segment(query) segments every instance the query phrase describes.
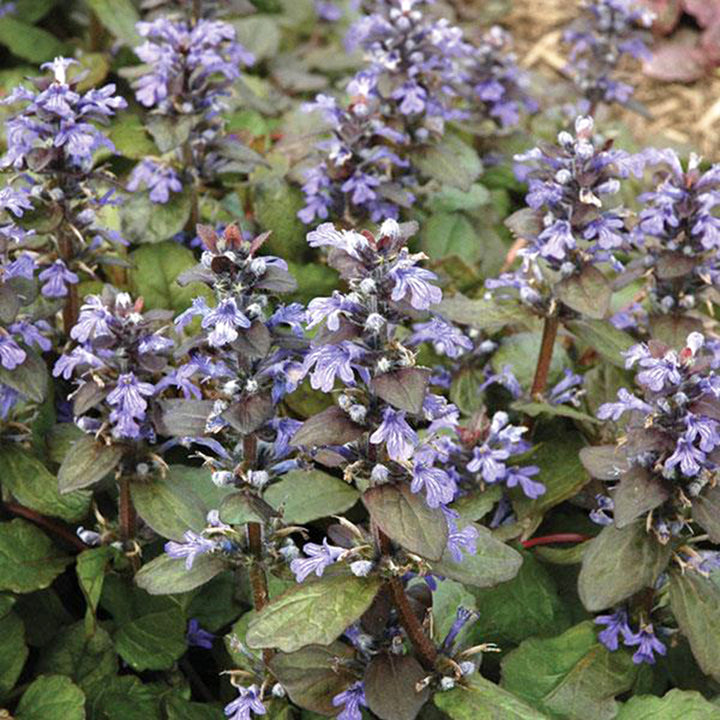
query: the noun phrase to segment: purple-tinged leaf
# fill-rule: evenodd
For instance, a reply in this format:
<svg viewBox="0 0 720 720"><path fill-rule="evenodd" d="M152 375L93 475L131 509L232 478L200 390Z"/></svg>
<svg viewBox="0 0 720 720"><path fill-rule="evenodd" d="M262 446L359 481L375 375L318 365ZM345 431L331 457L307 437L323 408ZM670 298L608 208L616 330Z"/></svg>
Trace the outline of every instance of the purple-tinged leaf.
<svg viewBox="0 0 720 720"><path fill-rule="evenodd" d="M374 377L370 384L372 391L382 399L399 409L415 414L421 413L431 373L429 369L412 367L414 368L406 368Z"/></svg>

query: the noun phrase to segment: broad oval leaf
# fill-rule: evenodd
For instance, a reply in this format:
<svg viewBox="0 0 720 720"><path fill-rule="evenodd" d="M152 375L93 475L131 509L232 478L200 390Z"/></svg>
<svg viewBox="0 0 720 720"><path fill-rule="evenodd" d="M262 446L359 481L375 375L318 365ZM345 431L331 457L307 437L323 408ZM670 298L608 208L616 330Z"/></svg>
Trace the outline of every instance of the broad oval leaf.
<svg viewBox="0 0 720 720"><path fill-rule="evenodd" d="M602 480L617 480L622 473L626 472L629 468L628 460L624 452L615 443L606 445L585 447L580 450L579 456L583 466L592 477Z"/></svg>
<svg viewBox="0 0 720 720"><path fill-rule="evenodd" d="M693 519L707 532L710 539L713 543L720 543L720 487L716 486L714 487L706 487L701 494L692 500L692 509Z"/></svg>
<svg viewBox="0 0 720 720"><path fill-rule="evenodd" d="M414 161L421 174L436 180L442 184L469 191L474 181L481 175L483 167L481 160L473 148L456 135L447 132L442 141L424 148L422 152L417 154Z"/></svg>
<svg viewBox="0 0 720 720"><path fill-rule="evenodd" d="M124 661L136 671L169 669L187 650L186 631L186 621L182 609L178 606L171 606L164 609L150 612L139 617L133 618L121 624L114 635L115 648Z"/></svg>
<svg viewBox="0 0 720 720"><path fill-rule="evenodd" d="M32 682L23 695L13 715L16 720L49 720L53 718L61 718L65 720L85 720L85 693L67 677L62 675L45 675L39 677Z"/></svg>
<svg viewBox="0 0 720 720"><path fill-rule="evenodd" d="M348 666L354 655L354 650L348 644L333 641L329 646L309 646L292 653L277 653L270 662L270 668L277 679L282 685L294 703L307 710L325 715L333 715L337 710L332 703L332 698L343 691L354 682L355 676Z"/></svg>
<svg viewBox="0 0 720 720"><path fill-rule="evenodd" d="M437 692L434 696L434 703L446 716L454 720L548 720L548 716L540 712L519 698L476 673L471 677L466 686L456 688L447 692Z"/></svg>
<svg viewBox="0 0 720 720"><path fill-rule="evenodd" d="M226 565L220 558L209 555L201 555L195 558L191 569L186 569L184 559L175 559L165 555L161 555L143 566L135 576L135 583L141 588L152 595L163 595L184 593L203 585L221 572L226 569Z"/></svg>
<svg viewBox="0 0 720 720"><path fill-rule="evenodd" d="M296 446L313 446L342 445L357 439L365 430L360 426L351 421L345 412L338 406L332 406L305 421L292 438L292 444Z"/></svg>
<svg viewBox="0 0 720 720"><path fill-rule="evenodd" d="M478 533L475 554L464 554L460 562L456 562L446 547L440 561L431 563L435 573L478 588L490 587L512 579L517 575L523 562L522 554L495 537L489 529L479 525L474 525Z"/></svg>
<svg viewBox="0 0 720 720"><path fill-rule="evenodd" d="M623 355L636 341L625 332L614 327L611 323L589 317L568 322L566 326L574 335L600 354L606 360L621 369L625 369L625 360Z"/></svg>
<svg viewBox="0 0 720 720"><path fill-rule="evenodd" d="M692 570L681 573L674 570L670 576L670 604L680 629L687 638L694 656L703 672L720 681L720 586L711 578L707 578Z"/></svg>
<svg viewBox="0 0 720 720"><path fill-rule="evenodd" d="M205 528L208 509L199 496L186 486L182 486L174 482L172 476L168 475L164 477L156 477L146 480L134 480L131 484L131 494L135 509L144 522L163 538L181 541L186 530L200 532Z"/></svg>
<svg viewBox="0 0 720 720"><path fill-rule="evenodd" d="M407 485L386 484L372 488L364 493L362 499L373 520L384 533L411 552L416 553L430 560L440 560L446 548L448 535L447 522L441 510L429 508L421 495L412 493Z"/></svg>
<svg viewBox="0 0 720 720"><path fill-rule="evenodd" d="M628 653L608 651L597 639L597 630L592 622L587 621L575 626L558 636L546 639L530 638L502 659L502 687L553 717L561 717L570 720L611 720L616 717L618 706L614 697L632 688L638 670Z"/></svg>
<svg viewBox="0 0 720 720"><path fill-rule="evenodd" d="M221 521L229 524L240 525L250 522L261 523L267 522L273 516L273 509L262 499L251 493L242 490L230 494L222 500L219 511Z"/></svg>
<svg viewBox="0 0 720 720"><path fill-rule="evenodd" d="M61 464L58 474L58 480L60 492L65 493L91 486L99 481L118 466L123 456L123 448L118 445L107 445L89 436L85 436L75 441Z"/></svg>
<svg viewBox="0 0 720 720"><path fill-rule="evenodd" d="M662 697L651 695L638 695L630 698L624 703L615 720L720 720L720 707L716 704L709 701L699 692L686 690L672 689Z"/></svg>
<svg viewBox="0 0 720 720"><path fill-rule="evenodd" d="M652 587L660 573L664 571L670 557L671 547L662 545L645 531L644 523L637 521L620 529L612 525L604 528L597 537L590 541L584 555L579 578L578 590L581 601L587 610L594 612L614 606L645 587Z"/></svg>
<svg viewBox="0 0 720 720"><path fill-rule="evenodd" d="M561 280L555 285L554 290L559 299L570 308L587 317L597 319L603 319L609 310L612 291L610 284L600 270L591 265L585 267L581 272Z"/></svg>
<svg viewBox="0 0 720 720"><path fill-rule="evenodd" d="M260 393L242 398L227 409L220 417L225 420L236 430L242 434L250 434L259 428L272 417L274 407L270 394Z"/></svg>
<svg viewBox="0 0 720 720"><path fill-rule="evenodd" d="M430 369L413 367L376 376L371 382L371 389L382 399L399 409L418 415L422 410L430 376Z"/></svg>
<svg viewBox="0 0 720 720"><path fill-rule="evenodd" d="M614 508L614 523L619 528L623 528L646 513L662 504L669 496L669 492L660 479L652 476L647 469L638 466L634 466L623 475L613 494Z"/></svg>
<svg viewBox="0 0 720 720"><path fill-rule="evenodd" d="M89 509L92 494L86 490L60 495L57 478L35 457L23 451L19 446L5 445L0 450L0 475L3 484L21 504L42 514L57 517L69 522L78 521L86 515Z"/></svg>
<svg viewBox="0 0 720 720"><path fill-rule="evenodd" d="M303 524L327 516L341 513L352 507L360 496L357 490L346 482L318 470L303 471L297 470L286 473L279 482L270 486L265 492L264 499L278 511L282 513L285 522L291 524Z"/></svg>
<svg viewBox="0 0 720 720"><path fill-rule="evenodd" d="M378 577L361 578L350 576L336 576L299 584L276 598L259 613L250 624L246 638L248 646L252 648L276 648L289 653L310 645L327 645L333 641L368 609L380 587L381 581Z"/></svg>
<svg viewBox="0 0 720 720"><path fill-rule="evenodd" d="M417 684L426 677L427 673L413 656L382 653L374 657L367 666L364 677L364 690L369 709L382 720L414 720L431 695L429 689L426 685L419 693L416 688Z"/></svg>
<svg viewBox="0 0 720 720"><path fill-rule="evenodd" d="M158 432L163 435L182 437L199 437L205 433L207 420L213 409L214 401L208 400L198 400L178 398L161 400L159 404L160 412L156 422Z"/></svg>
<svg viewBox="0 0 720 720"><path fill-rule="evenodd" d="M0 694L3 696L14 687L21 674L29 653L25 638L25 628L22 620L15 612L11 611L0 618Z"/></svg>
<svg viewBox="0 0 720 720"><path fill-rule="evenodd" d="M42 358L33 350L25 347L26 357L24 362L11 371L0 365L0 383L8 386L35 402L41 403L46 398L48 383L48 373L46 365Z"/></svg>
<svg viewBox="0 0 720 720"><path fill-rule="evenodd" d="M17 593L27 593L48 587L59 574L63 572L70 559L62 556L51 540L40 530L28 522L20 519L15 519L9 522L0 523L0 591L8 590Z"/></svg>

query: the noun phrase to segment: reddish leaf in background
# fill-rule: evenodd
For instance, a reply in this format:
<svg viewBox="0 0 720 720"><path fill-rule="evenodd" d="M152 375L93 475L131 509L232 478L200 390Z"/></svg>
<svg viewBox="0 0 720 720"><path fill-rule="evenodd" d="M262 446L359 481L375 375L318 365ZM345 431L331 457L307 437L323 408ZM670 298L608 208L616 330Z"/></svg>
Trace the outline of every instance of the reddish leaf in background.
<svg viewBox="0 0 720 720"><path fill-rule="evenodd" d="M651 77L668 82L691 82L699 79L720 64L720 3L706 0L642 0L642 4L654 12L656 16L652 29L656 35L665 36L672 35L668 39L657 41L653 49L653 57L644 66L645 73ZM677 28L683 14L690 15L701 31L688 27Z"/></svg>

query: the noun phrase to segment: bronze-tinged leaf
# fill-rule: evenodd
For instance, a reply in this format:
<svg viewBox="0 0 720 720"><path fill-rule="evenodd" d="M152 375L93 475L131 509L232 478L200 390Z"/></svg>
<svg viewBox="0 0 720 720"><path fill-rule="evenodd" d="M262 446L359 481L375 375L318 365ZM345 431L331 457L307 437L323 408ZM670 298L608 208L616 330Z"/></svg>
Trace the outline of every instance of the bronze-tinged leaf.
<svg viewBox="0 0 720 720"><path fill-rule="evenodd" d="M271 506L261 498L251 493L242 490L231 494L224 498L220 506L219 512L221 521L233 525L241 525L250 522L264 523L277 514Z"/></svg>
<svg viewBox="0 0 720 720"><path fill-rule="evenodd" d="M270 394L262 393L242 398L227 409L220 417L225 420L236 430L242 434L250 434L259 428L273 416L274 406Z"/></svg>
<svg viewBox="0 0 720 720"><path fill-rule="evenodd" d="M524 208L514 212L504 220L504 224L513 234L516 238L528 239L536 237L543 230L542 217L541 212L528 208Z"/></svg>
<svg viewBox="0 0 720 720"><path fill-rule="evenodd" d="M568 307L590 318L603 319L609 310L612 291L610 284L600 270L593 266L587 266L578 274L570 276L561 280L556 284L554 289L557 296Z"/></svg>
<svg viewBox="0 0 720 720"><path fill-rule="evenodd" d="M672 348L680 348L684 347L688 335L692 332L703 332L703 321L698 317L691 317L687 315L657 314L659 315L651 315L649 319L649 325L652 338L661 342Z"/></svg>
<svg viewBox="0 0 720 720"><path fill-rule="evenodd" d="M232 343L232 347L241 354L250 358L261 358L266 356L270 349L272 339L270 332L264 323L256 320L249 329L239 332L238 338Z"/></svg>
<svg viewBox="0 0 720 720"><path fill-rule="evenodd" d="M72 447L63 460L58 473L59 488L61 493L66 493L93 485L115 469L123 457L123 447L118 445L107 445L89 436L84 436L73 443Z"/></svg>
<svg viewBox="0 0 720 720"><path fill-rule="evenodd" d="M371 380L371 388L379 397L397 408L417 415L421 412L431 372L427 368L407 368L377 376Z"/></svg>
<svg viewBox="0 0 720 720"><path fill-rule="evenodd" d="M293 587L275 599L254 617L248 628L246 640L248 646L255 649L274 648L290 653L310 645L327 645L336 640L345 629L354 622L369 608L383 581L378 577L361 578L345 575L330 576L316 581L308 580Z"/></svg>
<svg viewBox="0 0 720 720"><path fill-rule="evenodd" d="M578 590L581 601L588 611L595 612L609 608L621 602L645 587L652 587L660 574L666 569L672 549L667 545L662 545L646 531L643 521L636 521L620 529L613 525L607 526L589 543L583 558L578 584Z"/></svg>
<svg viewBox="0 0 720 720"><path fill-rule="evenodd" d="M602 480L616 480L629 469L627 458L622 449L615 444L610 444L599 446L585 447L581 449L579 455L581 463L592 477Z"/></svg>
<svg viewBox="0 0 720 720"><path fill-rule="evenodd" d="M448 535L447 522L442 512L428 507L422 495L412 493L407 485L387 484L372 488L364 493L363 501L372 518L383 532L407 550L418 554L430 560L440 560L446 547Z"/></svg>
<svg viewBox="0 0 720 720"><path fill-rule="evenodd" d="M699 496L693 499L692 504L692 512L693 518L707 532L710 539L713 543L720 543L720 487L717 486L713 487L706 487Z"/></svg>
<svg viewBox="0 0 720 720"><path fill-rule="evenodd" d="M430 696L429 688L425 687L418 693L416 686L427 674L413 656L382 653L371 660L366 670L364 678L365 695L369 708L382 720L414 720Z"/></svg>
<svg viewBox="0 0 720 720"><path fill-rule="evenodd" d="M102 401L109 392L108 387L103 387L93 380L91 378L81 386L73 396L73 412L75 416L83 415Z"/></svg>
<svg viewBox="0 0 720 720"><path fill-rule="evenodd" d="M327 646L309 646L292 653L277 653L270 662L270 668L293 702L304 709L324 715L334 715L338 710L332 703L332 698L343 691L355 681L355 677L348 667L354 656L354 649L343 642L334 642Z"/></svg>
<svg viewBox="0 0 720 720"><path fill-rule="evenodd" d="M274 292L284 293L285 292L292 292L297 289L297 284L294 278L290 275L288 271L277 265L268 265L266 269L265 273L255 285L256 289L262 289Z"/></svg>
<svg viewBox="0 0 720 720"><path fill-rule="evenodd" d="M364 428L351 421L345 412L339 406L332 406L305 421L292 438L292 444L296 446L308 446L342 445L357 439L365 432Z"/></svg>
<svg viewBox="0 0 720 720"><path fill-rule="evenodd" d="M613 493L614 509L614 521L617 528L622 528L630 524L638 518L662 504L669 497L669 493L660 478L653 477L647 469L638 466L634 466L622 475L618 486Z"/></svg>
<svg viewBox="0 0 720 720"><path fill-rule="evenodd" d="M197 437L205 434L207 420L213 410L214 402L210 400L203 400L176 398L161 400L159 404L160 411L155 421L156 428L159 434L168 436L181 437Z"/></svg>
<svg viewBox="0 0 720 720"><path fill-rule="evenodd" d="M716 680L720 682L720 588L712 578L708 578L693 570L688 570L683 573L673 570L670 574L670 604L680 629L689 641L691 649L701 669Z"/></svg>

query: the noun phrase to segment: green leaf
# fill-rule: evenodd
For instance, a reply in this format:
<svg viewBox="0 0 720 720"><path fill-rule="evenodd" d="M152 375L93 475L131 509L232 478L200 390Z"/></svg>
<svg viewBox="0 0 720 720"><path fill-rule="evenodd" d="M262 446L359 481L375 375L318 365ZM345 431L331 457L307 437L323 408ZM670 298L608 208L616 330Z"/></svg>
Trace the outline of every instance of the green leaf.
<svg viewBox="0 0 720 720"><path fill-rule="evenodd" d="M61 555L50 539L45 534L30 523L20 519L16 519L9 522L0 523L0 591L7 590L17 593L26 593L48 587L57 576L62 573L69 560Z"/></svg>
<svg viewBox="0 0 720 720"><path fill-rule="evenodd" d="M499 484L488 486L484 489L475 488L449 505L452 509L459 513L461 521L479 521L489 513L497 502L502 498L503 490Z"/></svg>
<svg viewBox="0 0 720 720"><path fill-rule="evenodd" d="M544 414L553 417L566 417L583 422L587 422L593 424L600 424L599 420L593 416L566 405L553 405L549 403L539 402L519 402L512 405L513 409L534 418Z"/></svg>
<svg viewBox="0 0 720 720"><path fill-rule="evenodd" d="M501 345L492 357L491 364L494 372L501 373L506 365L510 366L515 376L523 387L530 387L532 383L535 372L541 344L541 337L538 333L522 332L504 338ZM571 365L570 360L565 350L560 343L556 341L549 373L549 383L552 384L561 378L563 370Z"/></svg>
<svg viewBox="0 0 720 720"><path fill-rule="evenodd" d="M139 678L131 675L112 678L101 689L88 703L89 717L101 720L163 720L160 710L157 695L150 686L142 683Z"/></svg>
<svg viewBox="0 0 720 720"><path fill-rule="evenodd" d="M662 483L646 469L639 466L633 466L620 477L620 481L613 493L614 509L613 514L616 527L623 528L663 503L667 500L669 493Z"/></svg>
<svg viewBox="0 0 720 720"><path fill-rule="evenodd" d="M164 709L167 716L167 720L219 720L221 711L219 707L205 703L191 702L175 695L169 695L165 700Z"/></svg>
<svg viewBox="0 0 720 720"><path fill-rule="evenodd" d="M92 436L85 435L73 443L71 449L65 457L58 472L58 480L60 492L64 494L93 485L115 469L122 459L124 449L118 445L108 445L95 440Z"/></svg>
<svg viewBox="0 0 720 720"><path fill-rule="evenodd" d="M436 261L455 255L472 266L479 260L484 248L479 241L474 228L468 217L460 212L442 212L431 215L423 224L421 239L421 249Z"/></svg>
<svg viewBox="0 0 720 720"><path fill-rule="evenodd" d="M517 574L522 564L522 556L514 549L495 537L489 529L479 525L475 525L478 535L475 554L464 554L460 562L456 562L447 548L443 550L441 561L432 563L433 570L436 574L448 577L459 582L479 588L490 587L511 579Z"/></svg>
<svg viewBox="0 0 720 720"><path fill-rule="evenodd" d="M603 319L609 310L612 291L610 284L600 270L589 264L581 272L560 280L554 287L555 294L565 305L587 317L597 319Z"/></svg>
<svg viewBox="0 0 720 720"><path fill-rule="evenodd" d="M456 620L456 613L458 608L462 607L468 610L476 610L476 601L474 595L460 583L449 579L445 579L437 585L437 589L432 594L433 637L438 642L442 642Z"/></svg>
<svg viewBox="0 0 720 720"><path fill-rule="evenodd" d="M70 522L81 520L88 513L91 497L91 492L83 491L60 495L57 478L36 458L26 453L18 446L7 445L0 448L0 476L2 483L13 495L19 503L42 514L57 517Z"/></svg>
<svg viewBox="0 0 720 720"><path fill-rule="evenodd" d="M612 525L604 527L598 536L589 542L583 558L578 587L580 599L587 610L594 612L614 606L645 587L652 587L660 573L665 570L670 556L671 548L660 544L655 538L647 533L643 522L638 521L621 529ZM621 571L632 568L632 572Z"/></svg>
<svg viewBox="0 0 720 720"><path fill-rule="evenodd" d="M57 2L57 0L18 0L14 3L15 7L14 13L17 17L21 17L26 22L34 24L47 15L48 13Z"/></svg>
<svg viewBox="0 0 720 720"><path fill-rule="evenodd" d="M720 720L720 707L706 700L699 692L676 689L672 689L661 698L651 695L647 695L631 697L621 708L615 720Z"/></svg>
<svg viewBox="0 0 720 720"><path fill-rule="evenodd" d="M139 14L131 0L87 0L88 4L98 17L101 23L119 40L132 47L139 45L143 41L135 28L140 19Z"/></svg>
<svg viewBox="0 0 720 720"><path fill-rule="evenodd" d="M176 483L169 474L164 477L156 477L146 480L136 480L131 483L132 500L139 515L153 530L164 538L181 541L187 529L199 533L205 528L208 509L199 497L191 490Z"/></svg>
<svg viewBox="0 0 720 720"><path fill-rule="evenodd" d="M61 675L47 675L36 678L22 696L14 714L15 720L85 720L85 694L68 678Z"/></svg>
<svg viewBox="0 0 720 720"><path fill-rule="evenodd" d="M470 415L483 409L485 399L485 392L479 390L480 385L484 382L485 376L482 369L470 366L459 368L453 375L449 395L450 401L458 407L463 415Z"/></svg>
<svg viewBox="0 0 720 720"><path fill-rule="evenodd" d="M302 261L306 255L305 230L303 224L297 217L297 212L305 205L299 189L289 186L283 179L272 177L257 184L254 188L253 206L256 218L260 227L273 233L265 244L268 251L291 261Z"/></svg>
<svg viewBox="0 0 720 720"><path fill-rule="evenodd" d="M427 206L433 213L444 212L452 213L456 211L474 210L484 206L490 204L491 198L489 190L483 185L479 183L475 183L466 192L453 187L442 187L440 191L430 196L428 201Z"/></svg>
<svg viewBox="0 0 720 720"><path fill-rule="evenodd" d="M452 720L548 720L548 717L497 685L477 674L473 674L466 686L458 687L448 692L437 692L434 696L434 704Z"/></svg>
<svg viewBox="0 0 720 720"><path fill-rule="evenodd" d="M363 678L365 695L368 706L381 720L415 720L420 710L430 697L429 688L425 685L419 693L416 686L428 675L416 658L410 655L399 656L385 652L373 657L367 667Z"/></svg>
<svg viewBox="0 0 720 720"><path fill-rule="evenodd" d="M196 122L194 116L180 116L150 115L147 119L145 124L148 131L152 137L158 150L162 153L167 153L173 150L179 149L188 139L194 124Z"/></svg>
<svg viewBox="0 0 720 720"><path fill-rule="evenodd" d="M13 55L35 64L51 60L57 56L67 56L69 47L49 32L41 28L33 26L10 15L0 18L0 44L8 48Z"/></svg>
<svg viewBox="0 0 720 720"><path fill-rule="evenodd" d="M298 470L287 473L278 483L269 486L264 495L264 499L277 510L282 511L284 521L289 524L303 524L326 516L343 513L354 505L360 496L357 490L343 481L318 470L305 471Z"/></svg>
<svg viewBox="0 0 720 720"><path fill-rule="evenodd" d="M649 322L650 333L652 338L666 344L672 348L680 349L685 346L687 337L692 332L703 332L703 324L701 319L679 314L662 314L658 315L650 315Z"/></svg>
<svg viewBox="0 0 720 720"><path fill-rule="evenodd" d="M184 559L174 559L166 555L161 555L143 566L135 576L135 581L137 585L151 595L164 595L188 592L206 583L225 569L225 564L220 558L210 555L201 555L196 557L190 570L186 569Z"/></svg>
<svg viewBox="0 0 720 720"><path fill-rule="evenodd" d="M232 24L237 33L237 40L248 50L253 53L257 61L277 57L281 37L277 22L266 16L259 15L233 21Z"/></svg>
<svg viewBox="0 0 720 720"><path fill-rule="evenodd" d="M425 368L411 367L375 376L370 383L372 391L382 399L399 409L415 414L421 413L423 404L426 394L431 371Z"/></svg>
<svg viewBox="0 0 720 720"><path fill-rule="evenodd" d="M108 130L108 136L115 146L116 153L130 159L140 160L147 156L156 155L158 150L148 134L140 116L131 112L123 112L115 119Z"/></svg>
<svg viewBox="0 0 720 720"><path fill-rule="evenodd" d="M627 652L609 652L597 639L594 623L587 621L573 627L561 635L550 639L529 638L502 660L502 686L544 712L570 720L610 720L616 716L618 707L614 698L632 687L637 670Z"/></svg>
<svg viewBox="0 0 720 720"><path fill-rule="evenodd" d="M11 371L0 365L0 382L10 387L35 402L40 403L45 399L48 388L48 373L46 365L42 358L33 350L25 347L26 359L22 364Z"/></svg>
<svg viewBox="0 0 720 720"><path fill-rule="evenodd" d="M262 499L252 493L245 490L233 493L224 498L219 509L221 522L234 525L242 525L250 522L259 523L264 523L274 514L271 507Z"/></svg>
<svg viewBox="0 0 720 720"><path fill-rule="evenodd" d="M379 589L381 581L378 577L360 578L352 576L336 576L297 585L275 599L255 616L248 629L247 644L252 648L277 648L285 652L292 652L313 644L327 645L333 641L368 609Z"/></svg>
<svg viewBox="0 0 720 720"><path fill-rule="evenodd" d="M636 342L633 338L623 331L616 328L610 323L606 321L589 318L569 321L565 326L577 337L600 354L603 358L619 368L625 369L625 360L622 354L628 350Z"/></svg>
<svg viewBox="0 0 720 720"><path fill-rule="evenodd" d="M25 634L23 621L15 612L11 611L0 618L0 698L14 687L21 673L29 653L25 640Z"/></svg>
<svg viewBox="0 0 720 720"><path fill-rule="evenodd" d="M227 626L236 620L244 609L238 588L238 578L235 572L225 571L209 581L193 595L187 608L187 617L197 619L201 626L211 632L216 632Z"/></svg>
<svg viewBox="0 0 720 720"><path fill-rule="evenodd" d="M720 585L694 571L689 570L683 573L673 570L670 575L670 604L680 629L687 638L694 656L703 672L711 676L716 680L720 680Z"/></svg>
<svg viewBox="0 0 720 720"><path fill-rule="evenodd" d="M572 497L589 482L589 477L579 459L579 453L583 445L582 439L575 434L555 441L542 444L533 455L532 464L540 468L540 473L534 478L546 485L546 492L534 501L518 494L514 500L513 504L520 519L541 517L545 511Z"/></svg>
<svg viewBox="0 0 720 720"><path fill-rule="evenodd" d="M137 617L121 624L114 636L115 647L120 656L136 671L169 669L175 661L185 653L187 647L185 635L186 631L186 621L181 608L173 606Z"/></svg>
<svg viewBox="0 0 720 720"><path fill-rule="evenodd" d="M42 652L37 669L39 673L51 674L55 673L69 676L89 697L93 695L118 672L118 660L109 633L98 624L92 633L88 634L86 624L81 621L71 625L64 627Z"/></svg>
<svg viewBox="0 0 720 720"><path fill-rule="evenodd" d="M354 682L355 677L349 667L354 655L354 650L345 643L334 642L327 646L309 646L292 653L277 653L270 662L272 672L285 689L293 702L303 708L324 715L330 715L337 712L331 701L333 697L343 691Z"/></svg>
<svg viewBox="0 0 720 720"><path fill-rule="evenodd" d="M459 137L451 133L446 133L441 142L428 146L414 156L414 162L420 173L445 185L457 188L464 191L469 191L482 172L482 163L476 151Z"/></svg>
<svg viewBox="0 0 720 720"><path fill-rule="evenodd" d="M712 487L706 487L699 496L693 499L692 504L692 509L693 519L708 533L710 540L714 543L720 543L720 487L716 486Z"/></svg>
<svg viewBox="0 0 720 720"><path fill-rule="evenodd" d="M191 250L173 241L169 241L150 245L145 245L132 252L129 257L134 266L129 272L130 284L134 295L143 298L145 309L169 309L178 313L190 306L193 298L200 296L209 297L209 292L205 286L196 282L181 286L177 281L179 276L196 265L196 260Z"/></svg>
<svg viewBox="0 0 720 720"><path fill-rule="evenodd" d="M472 626L472 637L480 642L492 641L504 645L508 643L517 644L531 636L547 636L559 633L566 629L570 623L569 613L561 601L555 582L543 566L529 552L523 552L523 562L516 577L495 587L473 591L478 607L482 609L477 622Z"/></svg>
<svg viewBox="0 0 720 720"><path fill-rule="evenodd" d="M90 633L95 629L94 619L102 591L106 568L114 554L114 549L109 546L100 546L102 547L88 549L79 554L76 561L76 574L87 603L86 618L86 627Z"/></svg>
<svg viewBox="0 0 720 720"><path fill-rule="evenodd" d="M151 202L147 193L133 193L121 208L122 235L129 241L138 244L150 244L168 241L184 228L189 219L191 211L191 192L187 190L182 193L174 193L166 204L156 204Z"/></svg>
<svg viewBox="0 0 720 720"><path fill-rule="evenodd" d="M365 492L362 499L373 520L383 532L406 549L430 560L439 560L446 549L448 533L445 517L439 509L429 508L421 494L412 493L408 485L398 485L386 484L369 489Z"/></svg>
<svg viewBox="0 0 720 720"><path fill-rule="evenodd" d="M518 325L530 330L538 321L526 307L517 303L510 301L499 302L491 298L470 299L458 293L452 296L444 298L441 303L434 308L444 317L453 322L490 332L497 331L508 325Z"/></svg>

